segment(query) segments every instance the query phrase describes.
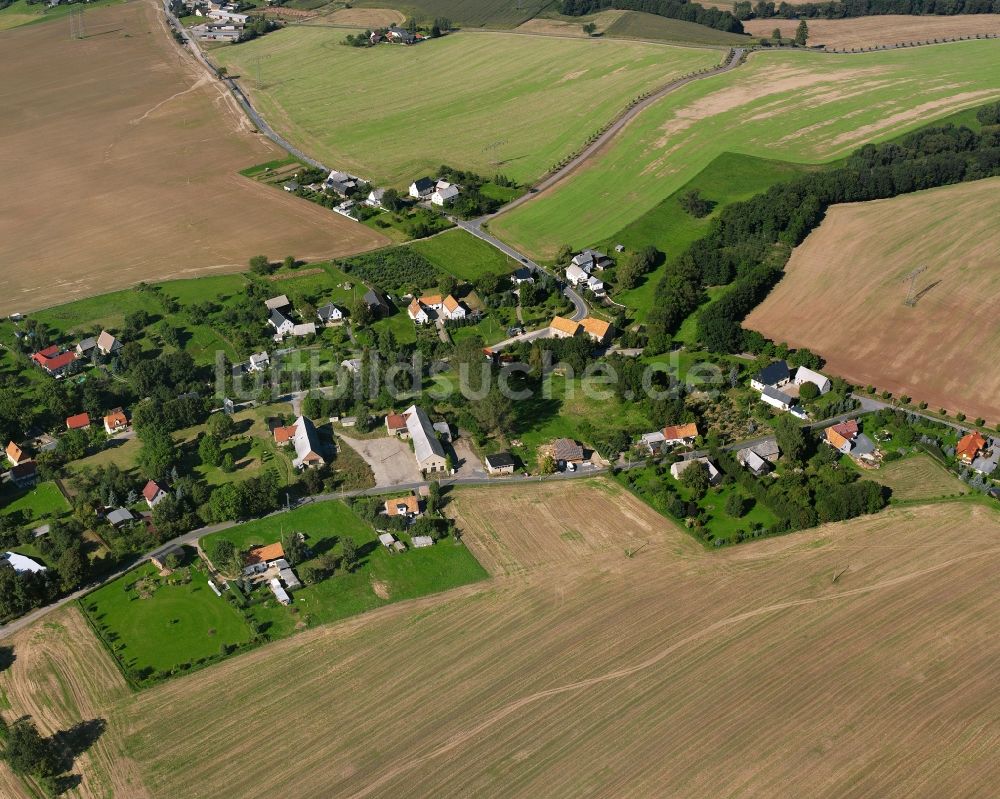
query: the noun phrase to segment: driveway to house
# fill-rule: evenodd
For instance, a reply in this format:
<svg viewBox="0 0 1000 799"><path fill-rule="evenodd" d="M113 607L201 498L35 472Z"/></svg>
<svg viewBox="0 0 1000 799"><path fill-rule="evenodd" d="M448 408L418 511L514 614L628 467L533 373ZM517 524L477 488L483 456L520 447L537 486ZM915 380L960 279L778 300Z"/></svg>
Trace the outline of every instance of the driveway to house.
<svg viewBox="0 0 1000 799"><path fill-rule="evenodd" d="M483 463L474 451L467 437L462 435L451 443L454 451L456 470L454 477L458 479L475 478L484 478L488 476Z"/></svg>
<svg viewBox="0 0 1000 799"><path fill-rule="evenodd" d="M423 477L417 468L414 456L407 442L395 437L384 437L368 439L354 439L339 433L338 438L353 449L368 463L374 474L377 488L418 483L422 481Z"/></svg>

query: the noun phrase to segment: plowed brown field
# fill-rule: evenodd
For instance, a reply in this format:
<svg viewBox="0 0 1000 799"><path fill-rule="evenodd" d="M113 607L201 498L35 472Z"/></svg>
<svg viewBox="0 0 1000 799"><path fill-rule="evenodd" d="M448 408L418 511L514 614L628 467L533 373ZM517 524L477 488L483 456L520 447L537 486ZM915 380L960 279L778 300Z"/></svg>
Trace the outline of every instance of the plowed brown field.
<svg viewBox="0 0 1000 799"><path fill-rule="evenodd" d="M861 48L933 40L937 38L957 38L979 34L1000 34L1000 14L969 14L950 16L930 16L888 15L831 20L815 19L807 20L809 46L824 45L830 49ZM754 19L743 22L745 31L755 37L770 38L774 29L779 28L786 39L794 39L799 20Z"/></svg>
<svg viewBox="0 0 1000 799"><path fill-rule="evenodd" d="M70 39L66 22L56 21L0 32L0 74L4 74L0 164L0 313L29 310L150 280L245 268L249 257L260 252L279 257L317 258L343 255L384 245L388 241L371 229L237 174L240 169L285 155L252 129L218 82L208 78L169 36L156 3L144 1L86 10L86 39Z"/></svg>
<svg viewBox="0 0 1000 799"><path fill-rule="evenodd" d="M995 753L1000 743L1000 617L994 612L1000 556L1000 514L980 504L958 502L903 509L711 554L614 485L563 484L559 514L531 512L551 497L548 486L459 491L451 504L471 548L493 547L495 537L518 554L537 544L548 555L510 575L319 628L144 692L123 705L110 697L109 722L128 742L122 769L140 768L154 797L271 797L616 796L932 797L990 795L1000 775ZM41 705L45 682L14 694L14 712ZM20 658L0 679L0 687L21 683L24 667ZM650 543L629 558L619 544L636 536ZM589 551L560 549L563 536L590 543ZM105 668L67 657L55 669ZM489 505L511 519L479 523ZM635 520L638 536L629 534L618 516ZM611 530L602 544L597 537L601 519ZM543 518L541 534L529 520Z"/></svg>
<svg viewBox="0 0 1000 799"><path fill-rule="evenodd" d="M744 326L797 347L807 347L825 357L829 370L861 385L869 384L975 417L1000 422L1000 373L994 356L1000 346L1000 225L1000 177L873 202L833 206L822 223L793 253L783 278L763 303L749 315ZM906 276L919 267L927 267L914 285L919 296L915 308L904 305L909 286Z"/></svg>

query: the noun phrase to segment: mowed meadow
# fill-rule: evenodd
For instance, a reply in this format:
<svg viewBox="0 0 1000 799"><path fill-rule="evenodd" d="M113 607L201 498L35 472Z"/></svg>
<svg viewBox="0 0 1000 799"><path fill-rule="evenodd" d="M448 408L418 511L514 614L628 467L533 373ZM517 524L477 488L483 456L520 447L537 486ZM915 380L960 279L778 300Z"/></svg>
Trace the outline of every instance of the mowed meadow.
<svg viewBox="0 0 1000 799"><path fill-rule="evenodd" d="M842 157L866 142L884 140L951 113L1000 97L1000 41L980 40L930 47L842 56L790 51L752 53L744 67L695 82L673 92L640 114L593 159L549 189L490 223L494 235L539 257L550 257L565 242L578 248L611 236L690 180L720 154L727 151L801 163L822 163Z"/></svg>
<svg viewBox="0 0 1000 799"><path fill-rule="evenodd" d="M746 320L744 326L796 347L808 347L826 359L828 369L854 383L905 394L939 408L1000 422L1000 372L992 355L1000 349L1000 319L995 310L1000 291L1000 177L870 202L838 205L829 209L825 219L792 254L780 283ZM904 304L910 286L906 276L919 267L926 267L914 283L918 298L914 308Z"/></svg>
<svg viewBox="0 0 1000 799"><path fill-rule="evenodd" d="M458 33L412 47L353 48L340 44L350 30L300 27L283 30L238 47L217 49L212 56L237 75L266 119L300 148L333 167L352 171L372 181L402 187L443 163L489 175L499 172L524 183L542 175L622 110L635 96L669 82L672 77L719 63L720 51L618 41L578 40L499 33ZM261 57L261 86L257 88L255 58Z"/></svg>
<svg viewBox="0 0 1000 799"><path fill-rule="evenodd" d="M132 285L136 282L244 269L250 256L263 252L275 257L327 258L375 248L389 241L374 230L237 174L239 170L283 155L251 128L222 85L206 76L169 36L158 4L150 0L86 9L86 39L70 39L65 20L33 24L0 33L0 70L6 77L3 93L4 132L0 179L0 313L31 310Z"/></svg>
<svg viewBox="0 0 1000 799"><path fill-rule="evenodd" d="M72 608L10 640L16 659L0 678L14 713L36 713L46 732L95 716L107 719L108 730L78 763L82 797L106 796L109 786L129 785L121 795L158 797L271 796L292 790L297 797L425 797L734 796L889 797L989 795L1000 776L996 663L1000 662L1000 618L993 610L1000 545L1000 513L973 500L891 509L878 515L711 553L614 483L601 479L549 485L457 490L448 511L461 523L466 543L493 571L495 578L311 630L129 697ZM24 796L18 784L8 781L5 795ZM68 629L79 639L65 647Z"/></svg>

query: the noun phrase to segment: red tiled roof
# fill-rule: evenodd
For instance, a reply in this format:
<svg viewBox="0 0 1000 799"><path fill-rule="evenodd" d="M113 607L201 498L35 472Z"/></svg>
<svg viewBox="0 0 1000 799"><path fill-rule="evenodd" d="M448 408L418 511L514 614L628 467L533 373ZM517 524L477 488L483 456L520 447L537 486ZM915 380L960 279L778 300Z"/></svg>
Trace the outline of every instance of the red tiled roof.
<svg viewBox="0 0 1000 799"><path fill-rule="evenodd" d="M405 506L405 513L415 515L419 513L419 499L415 496L410 495L387 500L385 502L385 511L387 515L392 516L400 515L399 506Z"/></svg>
<svg viewBox="0 0 1000 799"><path fill-rule="evenodd" d="M147 483L142 492L144 498L147 502L151 502L160 492L166 490L155 481L151 480L147 482Z"/></svg>
<svg viewBox="0 0 1000 799"><path fill-rule="evenodd" d="M294 437L296 429L296 425L287 426L274 428L274 438L276 443L281 444L286 443Z"/></svg>
<svg viewBox="0 0 1000 799"><path fill-rule="evenodd" d="M128 425L128 420L122 408L112 409L112 411L104 417L104 423L107 429L114 429L118 427L124 427Z"/></svg>
<svg viewBox="0 0 1000 799"><path fill-rule="evenodd" d="M402 429L406 427L406 420L404 416L396 413L393 413L386 416L386 423L387 429L393 430L398 429Z"/></svg>
<svg viewBox="0 0 1000 799"><path fill-rule="evenodd" d="M35 353L31 356L32 360L41 365L43 364L58 354L59 349L57 345L52 345L40 351Z"/></svg>
<svg viewBox="0 0 1000 799"><path fill-rule="evenodd" d="M260 563L264 563L284 557L283 547L280 541L269 545L256 547L250 550L244 559L245 565L254 565Z"/></svg>
<svg viewBox="0 0 1000 799"><path fill-rule="evenodd" d="M956 457L962 460L970 461L974 460L981 450L985 448L987 443L983 436L977 431L973 431L962 438L958 443L956 447Z"/></svg>
<svg viewBox="0 0 1000 799"><path fill-rule="evenodd" d="M852 440L859 434L859 426L857 420L849 420L832 426L827 430L832 430L846 439Z"/></svg>
<svg viewBox="0 0 1000 799"><path fill-rule="evenodd" d="M673 425L663 428L662 433L664 437L667 441L671 441L689 438L697 438L699 432L696 423L688 423L680 425Z"/></svg>
<svg viewBox="0 0 1000 799"><path fill-rule="evenodd" d="M73 430L89 427L90 423L90 419L88 413L84 412L68 417L66 420L66 425L68 429Z"/></svg>

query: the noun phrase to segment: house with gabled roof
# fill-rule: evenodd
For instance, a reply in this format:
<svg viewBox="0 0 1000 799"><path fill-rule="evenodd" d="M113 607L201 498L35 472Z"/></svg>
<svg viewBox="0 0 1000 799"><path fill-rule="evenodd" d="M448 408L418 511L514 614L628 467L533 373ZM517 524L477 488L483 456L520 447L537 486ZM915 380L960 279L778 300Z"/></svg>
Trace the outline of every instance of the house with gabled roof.
<svg viewBox="0 0 1000 799"><path fill-rule="evenodd" d="M557 463L561 462L570 463L582 463L585 456L583 446L572 439L566 438L554 439L550 444L539 447L540 451L551 456Z"/></svg>
<svg viewBox="0 0 1000 799"><path fill-rule="evenodd" d="M680 480L681 475L692 465L696 463L704 464L708 472L710 485L715 485L721 480L721 474L715 465L708 457L699 457L680 461L671 465L670 470L671 474L675 479Z"/></svg>
<svg viewBox="0 0 1000 799"><path fill-rule="evenodd" d="M89 428L91 421L87 412L83 412L78 414L73 415L66 418L66 426L68 430L75 430Z"/></svg>
<svg viewBox="0 0 1000 799"><path fill-rule="evenodd" d="M830 379L824 375L808 368L804 366L799 366L795 373L793 381L795 385L802 385L806 383L810 383L816 386L821 395L829 392L832 388L832 383Z"/></svg>
<svg viewBox="0 0 1000 799"><path fill-rule="evenodd" d="M955 458L963 463L970 464L977 458L980 452L986 448L987 442L985 438L980 434L978 430L974 430L961 438L956 445Z"/></svg>
<svg viewBox="0 0 1000 799"><path fill-rule="evenodd" d="M259 372L268 369L270 364L269 354L265 351L258 353L253 353L249 358L249 363L248 370L252 372Z"/></svg>
<svg viewBox="0 0 1000 799"><path fill-rule="evenodd" d="M330 302L317 309L317 316L320 322L327 327L333 326L339 323L343 320L343 311L334 304Z"/></svg>
<svg viewBox="0 0 1000 799"><path fill-rule="evenodd" d="M443 448L425 411L418 406L412 405L402 414L406 420L408 434L413 443L415 457L418 469L425 473L442 472L447 470L447 459Z"/></svg>
<svg viewBox="0 0 1000 799"><path fill-rule="evenodd" d="M824 431L824 439L827 444L842 453L846 454L850 453L854 446L854 443L859 433L859 426L856 420L850 420L827 427Z"/></svg>
<svg viewBox="0 0 1000 799"><path fill-rule="evenodd" d="M430 199L432 204L442 207L451 203L458 197L460 192L459 187L452 184L449 184L443 187L439 187L431 194Z"/></svg>
<svg viewBox="0 0 1000 799"><path fill-rule="evenodd" d="M28 458L22 448L12 441L10 441L6 447L5 453L12 466L16 466L25 461L29 459Z"/></svg>
<svg viewBox="0 0 1000 799"><path fill-rule="evenodd" d="M526 267L520 267L511 274L511 280L514 285L518 286L523 283L534 283L534 276L531 270Z"/></svg>
<svg viewBox="0 0 1000 799"><path fill-rule="evenodd" d="M419 498L413 495L405 496L387 499L384 504L384 512L388 517L394 517L413 518L421 514Z"/></svg>
<svg viewBox="0 0 1000 799"><path fill-rule="evenodd" d="M61 351L58 346L52 345L30 356L32 360L51 376L60 378L70 371L74 363L79 357L75 350Z"/></svg>
<svg viewBox="0 0 1000 799"><path fill-rule="evenodd" d="M299 416L294 423L295 430L291 438L296 454L293 460L293 466L298 469L314 468L325 465L326 461L320 451L318 436L315 426L308 417Z"/></svg>
<svg viewBox="0 0 1000 799"><path fill-rule="evenodd" d="M408 431L406 418L403 414L391 413L385 417L385 425L388 434L403 438L408 438Z"/></svg>
<svg viewBox="0 0 1000 799"><path fill-rule="evenodd" d="M761 401L779 410L788 411L795 405L795 398L792 397L774 386L766 385L761 391Z"/></svg>
<svg viewBox="0 0 1000 799"><path fill-rule="evenodd" d="M692 422L683 424L666 426L661 430L664 442L668 444L676 444L691 445L699 435L699 431L696 423Z"/></svg>
<svg viewBox="0 0 1000 799"><path fill-rule="evenodd" d="M428 177L423 177L410 184L408 192L411 197L419 200L430 196L436 189L435 181Z"/></svg>
<svg viewBox="0 0 1000 799"><path fill-rule="evenodd" d="M485 456L484 463L488 474L493 476L500 475L508 475L513 474L516 466L516 460L510 452L500 452Z"/></svg>
<svg viewBox="0 0 1000 799"><path fill-rule="evenodd" d="M581 267L575 264L571 264L565 269L565 274L567 282L575 286L585 284L590 276L588 272Z"/></svg>
<svg viewBox="0 0 1000 799"><path fill-rule="evenodd" d="M548 330L550 338L564 338L573 337L577 335L580 329L579 323L561 316L555 316L550 323Z"/></svg>
<svg viewBox="0 0 1000 799"><path fill-rule="evenodd" d="M427 310L417 298L413 298L408 307L407 312L409 317L415 324L420 325L427 324L430 320Z"/></svg>
<svg viewBox="0 0 1000 799"><path fill-rule="evenodd" d="M112 435L127 430L129 424L128 419L123 409L119 407L112 410L103 418L103 424L107 434Z"/></svg>
<svg viewBox="0 0 1000 799"><path fill-rule="evenodd" d="M268 322L275 330L275 338L279 339L292 334L295 327L295 323L280 311L275 309L270 312Z"/></svg>
<svg viewBox="0 0 1000 799"><path fill-rule="evenodd" d="M96 348L99 354L103 356L108 356L114 354L121 349L121 342L116 339L116 337L106 331L102 330L96 341Z"/></svg>
<svg viewBox="0 0 1000 799"><path fill-rule="evenodd" d="M25 488L30 486L37 482L38 476L37 462L33 460L23 460L11 468L9 472L10 479L18 488Z"/></svg>
<svg viewBox="0 0 1000 799"><path fill-rule="evenodd" d="M168 496L168 492L165 487L155 480L149 480L143 490L142 495L149 508L152 509L160 502Z"/></svg>
<svg viewBox="0 0 1000 799"><path fill-rule="evenodd" d="M787 363L783 360L776 360L767 365L751 378L751 387L758 391L762 392L767 387L779 388L787 384L791 380L791 376Z"/></svg>
<svg viewBox="0 0 1000 799"><path fill-rule="evenodd" d="M580 328L594 341L600 344L607 344L611 339L613 335L613 327L610 322L594 317L587 316L579 324Z"/></svg>
<svg viewBox="0 0 1000 799"><path fill-rule="evenodd" d="M467 314L465 307L456 298L449 294L443 299L441 310L441 315L448 320L456 320L466 318Z"/></svg>

